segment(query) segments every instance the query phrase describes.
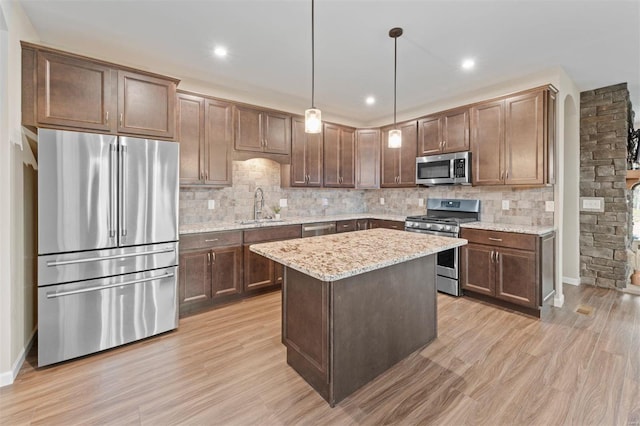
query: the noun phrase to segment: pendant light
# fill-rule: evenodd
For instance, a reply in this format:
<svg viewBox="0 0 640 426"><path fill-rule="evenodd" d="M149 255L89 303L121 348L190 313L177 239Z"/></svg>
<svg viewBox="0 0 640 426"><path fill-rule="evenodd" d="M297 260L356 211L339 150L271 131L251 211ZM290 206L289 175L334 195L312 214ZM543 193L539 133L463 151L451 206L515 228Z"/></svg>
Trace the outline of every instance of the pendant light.
<svg viewBox="0 0 640 426"><path fill-rule="evenodd" d="M311 108L305 111L305 133L321 133L322 128L321 111L315 107L314 98L314 79L315 57L314 28L314 0L311 0L311 32L312 50L311 48L312 56L312 75L311 98Z"/></svg>
<svg viewBox="0 0 640 426"><path fill-rule="evenodd" d="M397 130L396 115L396 103L397 69L397 38L403 34L403 29L398 27L394 27L389 32L389 36L394 38L394 129L389 131L388 138L388 148L400 148L402 144L402 135L401 130Z"/></svg>

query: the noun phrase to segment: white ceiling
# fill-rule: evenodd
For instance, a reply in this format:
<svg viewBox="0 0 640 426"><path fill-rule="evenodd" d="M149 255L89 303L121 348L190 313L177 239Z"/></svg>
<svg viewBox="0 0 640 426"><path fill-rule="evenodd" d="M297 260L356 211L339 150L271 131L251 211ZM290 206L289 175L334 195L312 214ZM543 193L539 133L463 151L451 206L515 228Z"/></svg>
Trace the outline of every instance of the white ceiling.
<svg viewBox="0 0 640 426"><path fill-rule="evenodd" d="M316 0L316 106L332 117L343 117L352 124L365 125L391 119L393 108L393 40L388 35L389 28L402 26L405 34L398 39L398 114L469 93L487 87L561 66L575 82L580 90L588 90L627 81L635 110L640 110L640 1L593 0L587 1L558 0L554 1L515 0L487 1ZM44 44L167 74L213 88L210 94L222 96L235 93L240 100L258 100L263 104L300 112L310 105L311 67L311 0L158 0L66 1L21 0L22 5ZM223 60L213 57L211 51L218 43L227 46L230 55ZM463 72L459 65L465 57L476 58L476 70ZM366 95L374 95L378 102L373 106L364 105Z"/></svg>

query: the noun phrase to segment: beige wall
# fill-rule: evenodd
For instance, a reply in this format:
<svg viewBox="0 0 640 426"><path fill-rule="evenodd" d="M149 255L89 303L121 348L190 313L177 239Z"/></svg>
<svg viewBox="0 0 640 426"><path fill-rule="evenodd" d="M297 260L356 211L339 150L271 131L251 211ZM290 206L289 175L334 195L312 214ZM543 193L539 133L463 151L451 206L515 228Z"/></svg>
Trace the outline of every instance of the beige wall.
<svg viewBox="0 0 640 426"><path fill-rule="evenodd" d="M0 134L0 385L13 379L13 369L18 366L35 328L34 273L30 265L34 254L30 253L26 256L31 259L25 262L25 250L33 250L34 229L25 226L25 199L28 206L33 200L33 188L28 188L25 193L25 162L33 164L33 156L27 144L22 144L21 117L21 76L20 72L21 56L20 40L38 42L39 38L18 2L0 0L0 6L6 25L7 58L1 58L2 78L6 80L6 91L2 92L0 101L2 105L2 123ZM34 181L32 172L28 172L27 183ZM29 242L25 245L25 234Z"/></svg>

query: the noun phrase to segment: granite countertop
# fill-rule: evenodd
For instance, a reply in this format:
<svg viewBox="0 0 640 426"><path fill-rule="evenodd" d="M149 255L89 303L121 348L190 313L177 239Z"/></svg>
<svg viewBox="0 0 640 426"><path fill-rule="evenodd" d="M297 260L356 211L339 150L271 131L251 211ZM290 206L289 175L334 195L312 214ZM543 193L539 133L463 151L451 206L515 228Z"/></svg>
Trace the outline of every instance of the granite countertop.
<svg viewBox="0 0 640 426"><path fill-rule="evenodd" d="M367 230L250 245L250 250L289 267L322 281L334 281L429 255L466 244L468 240L379 228Z"/></svg>
<svg viewBox="0 0 640 426"><path fill-rule="evenodd" d="M540 235L546 234L555 230L554 226L542 226L520 225L497 223L484 222L478 221L480 222L474 222L464 223L460 225L462 228L479 229L485 230L507 232Z"/></svg>
<svg viewBox="0 0 640 426"><path fill-rule="evenodd" d="M322 216L289 217L278 220L268 219L255 223L242 223L246 221L228 222L221 222L209 224L184 225L180 226L179 234L189 234L206 232L225 231L251 229L272 226L278 226L309 223L359 219L377 219L398 221L405 222L406 215L373 214L369 213L355 213L349 214Z"/></svg>

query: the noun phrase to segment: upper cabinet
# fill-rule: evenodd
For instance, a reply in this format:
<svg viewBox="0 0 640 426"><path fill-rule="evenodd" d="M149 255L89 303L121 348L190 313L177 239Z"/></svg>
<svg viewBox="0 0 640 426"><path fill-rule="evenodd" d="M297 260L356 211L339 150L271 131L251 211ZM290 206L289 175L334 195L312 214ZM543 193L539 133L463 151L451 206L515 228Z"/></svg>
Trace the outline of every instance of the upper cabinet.
<svg viewBox="0 0 640 426"><path fill-rule="evenodd" d="M375 189L380 187L380 129L357 129L356 134L356 188L361 189Z"/></svg>
<svg viewBox="0 0 640 426"><path fill-rule="evenodd" d="M465 107L432 115L418 120L418 154L422 156L453 152L469 151L469 109Z"/></svg>
<svg viewBox="0 0 640 426"><path fill-rule="evenodd" d="M143 136L165 139L174 139L176 116L175 105L177 80L116 65L23 42L22 47L22 123L27 126L82 130Z"/></svg>
<svg viewBox="0 0 640 426"><path fill-rule="evenodd" d="M180 185L230 186L232 182L232 165L231 161L232 141L232 104L222 101L203 97L183 92L179 92L177 96L178 102L178 140L180 144Z"/></svg>
<svg viewBox="0 0 640 426"><path fill-rule="evenodd" d="M306 187L321 187L323 182L322 176L323 162L323 137L322 133L312 134L305 133L305 126L304 117L293 117L292 122L292 133L291 164L283 170L283 181L285 186Z"/></svg>
<svg viewBox="0 0 640 426"><path fill-rule="evenodd" d="M241 151L248 151L287 155L290 153L291 139L291 116L278 112L254 108L237 104L234 108L235 138L235 149Z"/></svg>
<svg viewBox="0 0 640 426"><path fill-rule="evenodd" d="M544 87L520 94L476 105L471 108L471 127L472 173L474 185L538 185L554 183L555 119L555 90L551 87Z"/></svg>
<svg viewBox="0 0 640 426"><path fill-rule="evenodd" d="M382 154L381 165L382 178L381 187L416 187L416 178L415 174L416 167L417 145L418 134L417 127L417 121L413 120L404 123L400 123L396 126L402 131L402 144L400 148L389 148L387 143L388 139L388 132L394 128L393 126L388 126L381 129L381 150Z"/></svg>
<svg viewBox="0 0 640 426"><path fill-rule="evenodd" d="M324 187L342 187L353 188L355 185L355 129L327 123L324 123L323 128L324 150Z"/></svg>

